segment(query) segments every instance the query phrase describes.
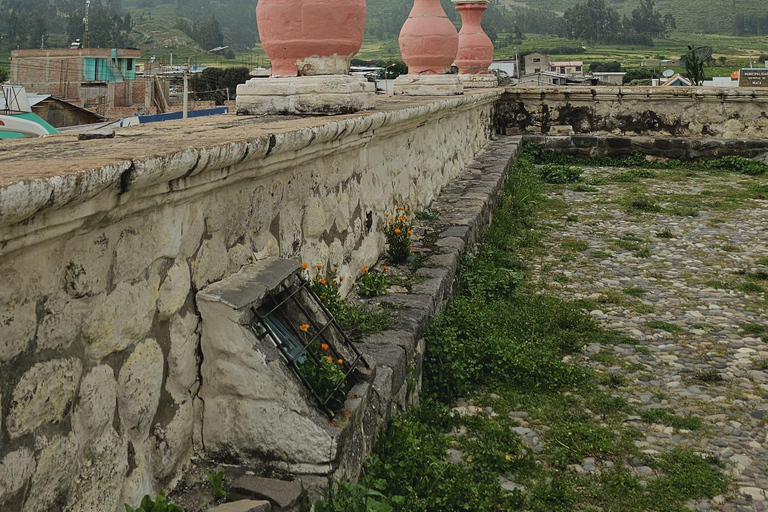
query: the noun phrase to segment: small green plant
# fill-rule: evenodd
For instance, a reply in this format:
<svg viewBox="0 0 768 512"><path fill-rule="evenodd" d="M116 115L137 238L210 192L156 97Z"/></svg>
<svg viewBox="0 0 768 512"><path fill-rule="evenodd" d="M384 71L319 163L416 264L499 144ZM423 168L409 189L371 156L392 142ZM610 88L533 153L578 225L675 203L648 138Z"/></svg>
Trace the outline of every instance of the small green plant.
<svg viewBox="0 0 768 512"><path fill-rule="evenodd" d="M145 495L138 508L133 508L127 504L125 504L126 512L185 512L180 506L168 502L166 496L158 493L154 501L152 499L149 495Z"/></svg>
<svg viewBox="0 0 768 512"><path fill-rule="evenodd" d="M394 215L385 214L386 218L383 222L384 228L384 233L387 244L387 257L394 263L403 263L411 254L411 241L413 221L408 218L408 207L397 206Z"/></svg>
<svg viewBox="0 0 768 512"><path fill-rule="evenodd" d="M208 479L211 486L211 495L215 498L219 499L225 497L227 493L224 487L224 475L225 473L223 469L219 469L218 471L214 472L206 472L206 476Z"/></svg>
<svg viewBox="0 0 768 512"><path fill-rule="evenodd" d="M574 167L552 164L546 164L540 170L540 176L544 182L554 184L565 184L577 182L581 179L582 169Z"/></svg>
<svg viewBox="0 0 768 512"><path fill-rule="evenodd" d="M588 243L582 240L576 239L566 239L561 242L561 246L563 250L572 251L577 251L581 252L585 251L589 249Z"/></svg>
<svg viewBox="0 0 768 512"><path fill-rule="evenodd" d="M427 209L416 213L415 214L416 219L426 221L435 221L439 220L439 213L435 210Z"/></svg>
<svg viewBox="0 0 768 512"><path fill-rule="evenodd" d="M755 283L751 282L744 282L737 288L741 291L745 293L761 293L764 291L763 287Z"/></svg>
<svg viewBox="0 0 768 512"><path fill-rule="evenodd" d="M381 296L387 293L387 288L389 285L389 280L387 275L381 272L375 271L369 271L367 267L363 267L361 277L357 280L358 289L358 293L362 296L371 298Z"/></svg>
<svg viewBox="0 0 768 512"><path fill-rule="evenodd" d="M377 311L365 305L359 305L351 302L347 299L340 296L339 286L344 279L342 275L337 275L335 269L329 269L323 274L323 264L315 264L316 274L311 277L308 263L303 263L302 267L306 273L305 277L310 280L310 288L320 299L336 319L343 330L352 338L383 331L389 326L390 320L385 311Z"/></svg>
<svg viewBox="0 0 768 512"><path fill-rule="evenodd" d="M623 289L623 293L634 297L638 297L640 296L648 293L648 290L643 288L637 287L630 287Z"/></svg>
<svg viewBox="0 0 768 512"><path fill-rule="evenodd" d="M317 501L314 505L315 512L390 512L394 509L387 502L387 498L381 493L375 490L356 483L340 482L334 485L331 481L325 500ZM393 499L393 502L398 502L398 499Z"/></svg>
<svg viewBox="0 0 768 512"><path fill-rule="evenodd" d="M653 199L646 196L634 196L636 197L631 197L625 200L628 212L631 213L637 212L656 213L660 212L664 209L656 203Z"/></svg>
<svg viewBox="0 0 768 512"><path fill-rule="evenodd" d="M579 184L573 187L572 190L576 192L594 193L599 191L599 189L593 186Z"/></svg>
<svg viewBox="0 0 768 512"><path fill-rule="evenodd" d="M314 343L307 350L310 354L298 365L301 372L321 399L332 412L336 412L344 407L348 385L345 379L343 360L334 355L329 345L325 343ZM307 323L299 326L300 330L306 334L310 327Z"/></svg>
<svg viewBox="0 0 768 512"><path fill-rule="evenodd" d="M591 257L597 259L604 259L612 257L612 253L605 251L599 250L597 250L591 253Z"/></svg>
<svg viewBox="0 0 768 512"><path fill-rule="evenodd" d="M665 228L665 229L656 233L656 236L660 238L668 239L675 238L674 234L669 228Z"/></svg>

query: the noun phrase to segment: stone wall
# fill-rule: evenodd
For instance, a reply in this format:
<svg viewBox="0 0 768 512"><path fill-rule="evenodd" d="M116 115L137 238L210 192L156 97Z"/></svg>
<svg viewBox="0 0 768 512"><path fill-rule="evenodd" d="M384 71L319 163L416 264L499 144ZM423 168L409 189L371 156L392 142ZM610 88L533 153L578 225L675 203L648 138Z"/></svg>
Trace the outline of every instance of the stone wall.
<svg viewBox="0 0 768 512"><path fill-rule="evenodd" d="M669 159L690 160L713 159L730 155L752 158L768 159L768 139L725 139L634 136L589 135L554 136L524 135L523 140L543 147L547 150L567 155L585 158L598 157L621 157L639 154L651 159Z"/></svg>
<svg viewBox="0 0 768 512"><path fill-rule="evenodd" d="M551 134L567 124L576 134L665 135L680 137L721 137L731 139L747 139L768 138L768 89L736 89L669 87L571 87L530 88L516 87L507 89L499 104L496 120L498 130L503 134L510 128L533 134Z"/></svg>
<svg viewBox="0 0 768 512"><path fill-rule="evenodd" d="M226 117L161 123L122 130L116 139L81 141L67 134L36 141L7 141L0 156L0 488L0 512L122 510L123 502L137 503L142 495L169 488L196 450L204 454L200 397L200 320L194 294L252 262L274 256L307 262L339 265L339 272L350 277L376 261L385 241L378 228L385 211L404 203L417 210L429 204L489 141L496 91L445 99L384 101L382 110L336 118L292 120Z"/></svg>

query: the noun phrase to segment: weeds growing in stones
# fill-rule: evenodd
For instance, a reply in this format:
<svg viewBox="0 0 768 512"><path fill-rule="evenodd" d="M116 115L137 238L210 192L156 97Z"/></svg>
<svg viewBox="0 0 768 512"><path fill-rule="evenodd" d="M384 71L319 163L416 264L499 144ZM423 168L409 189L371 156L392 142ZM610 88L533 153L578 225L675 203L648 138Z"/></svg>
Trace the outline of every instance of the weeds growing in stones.
<svg viewBox="0 0 768 512"><path fill-rule="evenodd" d="M660 408L641 411L640 415L643 420L649 423L657 423L667 425L679 430L683 429L688 430L695 430L700 428L702 424L701 418L697 416L689 416L685 417L673 414L669 409Z"/></svg>
<svg viewBox="0 0 768 512"><path fill-rule="evenodd" d="M552 184L567 184L579 181L584 170L580 168L553 164L545 164L540 170L541 177L544 182Z"/></svg>
<svg viewBox="0 0 768 512"><path fill-rule="evenodd" d="M385 273L374 270L369 271L367 267L363 267L362 275L357 281L358 293L362 296L371 298L381 296L387 293L387 288L389 285L389 278Z"/></svg>
<svg viewBox="0 0 768 512"><path fill-rule="evenodd" d="M653 320L646 323L649 328L655 329L659 329L664 330L673 334L681 333L683 329L677 325L662 321Z"/></svg>
<svg viewBox="0 0 768 512"><path fill-rule="evenodd" d="M385 213L386 220L383 221L383 231L386 239L387 247L387 256L392 263L403 263L411 254L411 241L413 221L408 218L408 207L397 206L393 214Z"/></svg>

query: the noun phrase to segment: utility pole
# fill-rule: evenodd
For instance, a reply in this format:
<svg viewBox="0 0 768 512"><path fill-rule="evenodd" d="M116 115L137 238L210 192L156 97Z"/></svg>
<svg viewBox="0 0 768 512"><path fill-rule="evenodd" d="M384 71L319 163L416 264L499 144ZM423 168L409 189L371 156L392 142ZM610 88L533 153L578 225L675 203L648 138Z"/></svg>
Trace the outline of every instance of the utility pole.
<svg viewBox="0 0 768 512"><path fill-rule="evenodd" d="M85 13L83 21L85 30L84 37L84 43L83 47L88 49L89 45L89 16L90 0L86 0L85 5Z"/></svg>
<svg viewBox="0 0 768 512"><path fill-rule="evenodd" d="M184 70L183 79L183 119L188 119L188 81L189 65L187 65Z"/></svg>

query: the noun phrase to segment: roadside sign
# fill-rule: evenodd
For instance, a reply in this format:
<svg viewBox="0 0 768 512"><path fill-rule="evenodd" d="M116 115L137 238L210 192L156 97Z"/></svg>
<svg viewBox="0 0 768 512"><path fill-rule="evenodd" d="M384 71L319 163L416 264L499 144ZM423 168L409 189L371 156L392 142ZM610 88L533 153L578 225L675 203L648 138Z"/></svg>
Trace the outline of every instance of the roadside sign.
<svg viewBox="0 0 768 512"><path fill-rule="evenodd" d="M747 69L742 69L739 75L739 87L768 87L768 69L764 68L745 68Z"/></svg>

